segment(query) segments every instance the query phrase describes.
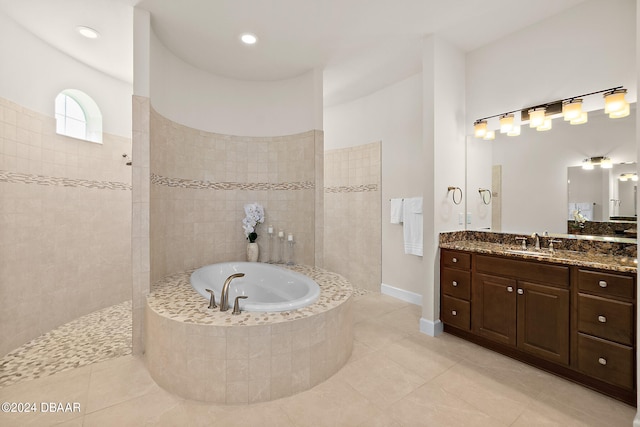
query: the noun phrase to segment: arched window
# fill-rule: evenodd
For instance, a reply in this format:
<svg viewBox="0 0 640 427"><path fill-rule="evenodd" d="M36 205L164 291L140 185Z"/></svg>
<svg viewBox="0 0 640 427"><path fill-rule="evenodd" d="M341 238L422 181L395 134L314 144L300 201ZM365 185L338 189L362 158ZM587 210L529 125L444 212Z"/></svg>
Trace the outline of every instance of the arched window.
<svg viewBox="0 0 640 427"><path fill-rule="evenodd" d="M93 99L83 92L75 89L66 89L59 93L55 100L55 107L56 129L57 133L71 137L99 143L102 143L102 116L99 108Z"/></svg>

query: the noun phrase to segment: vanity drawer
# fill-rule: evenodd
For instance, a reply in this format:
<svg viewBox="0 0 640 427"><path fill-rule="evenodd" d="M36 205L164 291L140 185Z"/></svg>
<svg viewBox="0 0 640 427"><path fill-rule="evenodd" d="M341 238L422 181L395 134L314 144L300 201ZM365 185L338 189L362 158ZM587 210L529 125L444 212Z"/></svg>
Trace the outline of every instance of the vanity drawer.
<svg viewBox="0 0 640 427"><path fill-rule="evenodd" d="M510 259L496 256L484 255L477 255L475 259L475 270L479 273L514 278L518 280L528 280L537 283L565 287L569 287L569 267L564 265L558 265L548 264L536 261L530 261Z"/></svg>
<svg viewBox="0 0 640 427"><path fill-rule="evenodd" d="M442 294L452 296L461 299L468 300L470 299L471 281L471 273L467 271L459 270L448 268L443 268L440 282L441 284L441 290Z"/></svg>
<svg viewBox="0 0 640 427"><path fill-rule="evenodd" d="M578 334L578 369L584 373L591 376L612 384L627 388L632 390L634 383L634 353L632 348L593 337L581 334Z"/></svg>
<svg viewBox="0 0 640 427"><path fill-rule="evenodd" d="M470 270L471 266L471 254L457 251L445 250L444 248L441 252L441 258L442 266L452 268L466 270Z"/></svg>
<svg viewBox="0 0 640 427"><path fill-rule="evenodd" d="M627 345L633 345L634 329L634 304L621 301L617 301L589 295L578 294L578 330L582 332Z"/></svg>
<svg viewBox="0 0 640 427"><path fill-rule="evenodd" d="M442 296L441 317L442 322L457 327L461 329L470 330L470 303L466 301L444 295Z"/></svg>
<svg viewBox="0 0 640 427"><path fill-rule="evenodd" d="M633 277L629 276L580 269L578 272L578 286L580 291L585 291L605 296L612 296L632 299L635 295L635 289Z"/></svg>

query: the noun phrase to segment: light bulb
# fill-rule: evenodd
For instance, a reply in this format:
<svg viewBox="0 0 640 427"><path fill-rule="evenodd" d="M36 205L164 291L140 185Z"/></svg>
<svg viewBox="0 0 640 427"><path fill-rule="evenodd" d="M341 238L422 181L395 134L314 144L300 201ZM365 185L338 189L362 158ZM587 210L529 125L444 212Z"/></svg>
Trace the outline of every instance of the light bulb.
<svg viewBox="0 0 640 427"><path fill-rule="evenodd" d="M489 131L487 131L483 138L485 140L494 140L495 138L495 131L491 130Z"/></svg>
<svg viewBox="0 0 640 427"><path fill-rule="evenodd" d="M518 125L514 125L512 129L512 130L507 133L508 136L519 136L521 133L521 127Z"/></svg>
<svg viewBox="0 0 640 427"><path fill-rule="evenodd" d="M546 108L542 107L531 109L528 111L529 115L529 119L530 123L529 124L531 128L537 128L544 124L545 118Z"/></svg>
<svg viewBox="0 0 640 427"><path fill-rule="evenodd" d="M588 113L586 112L582 112L580 116L577 118L570 121L571 126L572 125L576 125L583 124L588 122Z"/></svg>
<svg viewBox="0 0 640 427"><path fill-rule="evenodd" d="M574 99L563 103L562 110L563 116L565 121L569 121L578 119L582 113L582 99Z"/></svg>
<svg viewBox="0 0 640 427"><path fill-rule="evenodd" d="M547 117L540 126L536 127L536 130L539 131L546 131L551 129L552 127L552 119L549 117Z"/></svg>
<svg viewBox="0 0 640 427"><path fill-rule="evenodd" d="M487 122L484 120L479 120L474 123L474 136L478 138L482 138L486 135L487 131Z"/></svg>
<svg viewBox="0 0 640 427"><path fill-rule="evenodd" d="M621 118L629 116L630 112L630 106L629 104L625 102L625 104L622 109L619 110L614 112L610 112L609 115L610 118Z"/></svg>
<svg viewBox="0 0 640 427"><path fill-rule="evenodd" d="M500 133L508 133L513 129L514 123L514 115L512 114L505 114L501 116L500 116L499 120L500 126Z"/></svg>
<svg viewBox="0 0 640 427"><path fill-rule="evenodd" d="M624 109L626 103L625 97L627 90L625 89L618 89L608 92L603 95L605 100L605 113L609 114L617 112Z"/></svg>

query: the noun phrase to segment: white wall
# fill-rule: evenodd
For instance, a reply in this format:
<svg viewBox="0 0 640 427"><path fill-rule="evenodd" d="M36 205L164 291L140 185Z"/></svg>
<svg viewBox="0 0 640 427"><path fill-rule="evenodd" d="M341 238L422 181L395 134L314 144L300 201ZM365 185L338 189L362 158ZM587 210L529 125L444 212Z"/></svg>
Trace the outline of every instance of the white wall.
<svg viewBox="0 0 640 427"><path fill-rule="evenodd" d="M0 40L0 56L3 60L0 69L0 96L22 106L50 117L54 117L54 100L58 93L65 89L79 89L93 98L100 108L103 118L103 132L131 138L131 105L132 85L109 76L83 64L55 49L18 25L11 18L0 12L0 26L2 33Z"/></svg>
<svg viewBox="0 0 640 427"><path fill-rule="evenodd" d="M420 294L424 292L422 281L422 257L404 254L402 231L402 225L390 224L389 198L422 196L424 182L417 177L422 176L422 74L417 74L374 93L345 104L326 108L324 112L325 150L330 150L362 145L378 140L382 141L382 282L388 285Z"/></svg>
<svg viewBox="0 0 640 427"><path fill-rule="evenodd" d="M188 64L178 58L166 48L152 32L151 39L151 67L150 91L153 108L165 117L191 128L228 135L249 136L279 136L301 133L313 129L322 129L322 71L312 70L300 76L286 80L274 81L241 81L213 75Z"/></svg>

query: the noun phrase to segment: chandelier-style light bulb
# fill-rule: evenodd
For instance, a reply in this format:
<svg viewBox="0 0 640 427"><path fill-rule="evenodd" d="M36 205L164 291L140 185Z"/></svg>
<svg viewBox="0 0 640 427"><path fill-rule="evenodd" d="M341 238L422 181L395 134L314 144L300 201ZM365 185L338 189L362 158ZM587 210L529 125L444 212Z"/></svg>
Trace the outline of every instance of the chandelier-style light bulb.
<svg viewBox="0 0 640 427"><path fill-rule="evenodd" d="M626 89L618 89L607 92L603 95L605 100L605 113L609 114L618 112L624 109L628 104L625 98L627 91Z"/></svg>
<svg viewBox="0 0 640 427"><path fill-rule="evenodd" d="M474 123L474 136L477 138L484 138L487 132L487 121L485 120L479 120Z"/></svg>
<svg viewBox="0 0 640 427"><path fill-rule="evenodd" d="M536 128L537 131L546 131L552 129L552 120L549 116L548 118L547 116L541 125Z"/></svg>
<svg viewBox="0 0 640 427"><path fill-rule="evenodd" d="M529 115L529 119L530 123L529 124L531 128L537 128L544 124L545 119L546 107L539 107L537 108L533 108L528 111Z"/></svg>
<svg viewBox="0 0 640 427"><path fill-rule="evenodd" d="M504 114L499 117L500 128L500 133L508 133L513 129L514 125L514 115L512 114Z"/></svg>
<svg viewBox="0 0 640 427"><path fill-rule="evenodd" d="M569 121L578 119L582 113L582 105L583 99L571 99L571 100L563 102L562 109L563 116L565 121Z"/></svg>

